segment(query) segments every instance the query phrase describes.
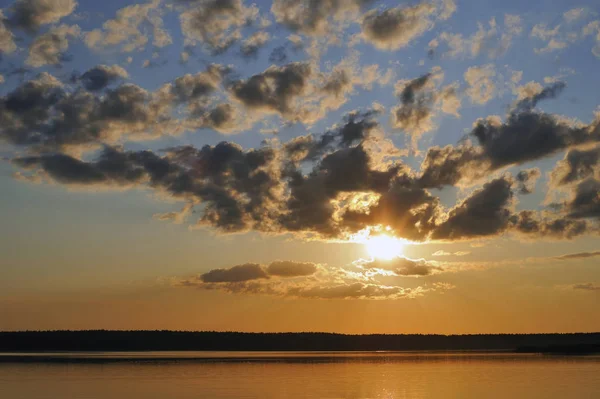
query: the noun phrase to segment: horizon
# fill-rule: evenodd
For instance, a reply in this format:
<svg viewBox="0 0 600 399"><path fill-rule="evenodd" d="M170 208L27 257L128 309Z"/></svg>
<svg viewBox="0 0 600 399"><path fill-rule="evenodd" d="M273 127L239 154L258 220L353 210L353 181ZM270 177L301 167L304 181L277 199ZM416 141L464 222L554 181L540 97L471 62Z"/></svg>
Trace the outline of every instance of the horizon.
<svg viewBox="0 0 600 399"><path fill-rule="evenodd" d="M442 335L600 333L600 90L595 89L600 63L600 6L597 0L539 2L440 0L102 0L9 0L0 4L0 254L0 331L119 331L326 332L348 335Z"/></svg>
<svg viewBox="0 0 600 399"><path fill-rule="evenodd" d="M377 335L415 335L452 336L487 335L587 335L600 335L600 331L596 332L567 332L569 333L557 332L525 333L474 333L452 334L420 333L411 334L401 333L342 333L322 331L289 331L267 332L223 330L219 331L213 330L116 330L94 329L92 330L8 330L0 331L0 334L7 333L48 333L67 332L71 333L84 332L130 332L134 333L145 332L162 332L185 333L208 333L225 334L229 333L240 334L295 334L317 334L340 335L358 336Z"/></svg>

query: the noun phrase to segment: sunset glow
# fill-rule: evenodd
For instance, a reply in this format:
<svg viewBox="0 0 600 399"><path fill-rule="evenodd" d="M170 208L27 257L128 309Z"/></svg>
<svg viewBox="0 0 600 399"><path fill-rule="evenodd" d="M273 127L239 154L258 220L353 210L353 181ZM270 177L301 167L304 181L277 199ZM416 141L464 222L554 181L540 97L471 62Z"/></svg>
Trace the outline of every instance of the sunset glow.
<svg viewBox="0 0 600 399"><path fill-rule="evenodd" d="M379 235L367 239L364 244L369 255L374 258L389 260L395 257L403 254L405 243L405 241L386 235Z"/></svg>

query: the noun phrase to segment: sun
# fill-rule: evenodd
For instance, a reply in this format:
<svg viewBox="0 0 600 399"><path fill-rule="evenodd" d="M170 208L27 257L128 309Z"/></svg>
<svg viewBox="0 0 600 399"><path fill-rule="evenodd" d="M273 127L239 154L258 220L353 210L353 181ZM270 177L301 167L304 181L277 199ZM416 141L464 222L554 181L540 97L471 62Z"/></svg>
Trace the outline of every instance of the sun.
<svg viewBox="0 0 600 399"><path fill-rule="evenodd" d="M378 235L367 238L364 243L366 250L371 257L387 260L392 259L403 254L405 243L403 240L385 235Z"/></svg>

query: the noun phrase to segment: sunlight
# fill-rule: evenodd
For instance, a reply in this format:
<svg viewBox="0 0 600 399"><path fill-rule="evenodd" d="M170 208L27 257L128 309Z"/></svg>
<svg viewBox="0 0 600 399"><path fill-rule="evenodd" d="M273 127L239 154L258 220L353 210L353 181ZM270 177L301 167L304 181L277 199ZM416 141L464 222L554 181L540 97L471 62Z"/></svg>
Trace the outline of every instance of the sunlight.
<svg viewBox="0 0 600 399"><path fill-rule="evenodd" d="M364 243L366 250L371 257L387 260L393 259L394 257L402 255L406 241L385 235L379 235L377 236L369 237Z"/></svg>

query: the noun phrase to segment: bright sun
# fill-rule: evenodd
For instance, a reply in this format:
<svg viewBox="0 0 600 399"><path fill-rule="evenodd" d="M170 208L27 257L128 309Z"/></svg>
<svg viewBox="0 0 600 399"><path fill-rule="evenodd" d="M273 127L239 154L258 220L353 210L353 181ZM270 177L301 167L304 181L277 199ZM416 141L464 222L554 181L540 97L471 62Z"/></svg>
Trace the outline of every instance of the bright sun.
<svg viewBox="0 0 600 399"><path fill-rule="evenodd" d="M376 235L378 236L369 237L364 244L369 255L374 258L389 260L397 256L402 255L405 244L403 240L385 235Z"/></svg>

